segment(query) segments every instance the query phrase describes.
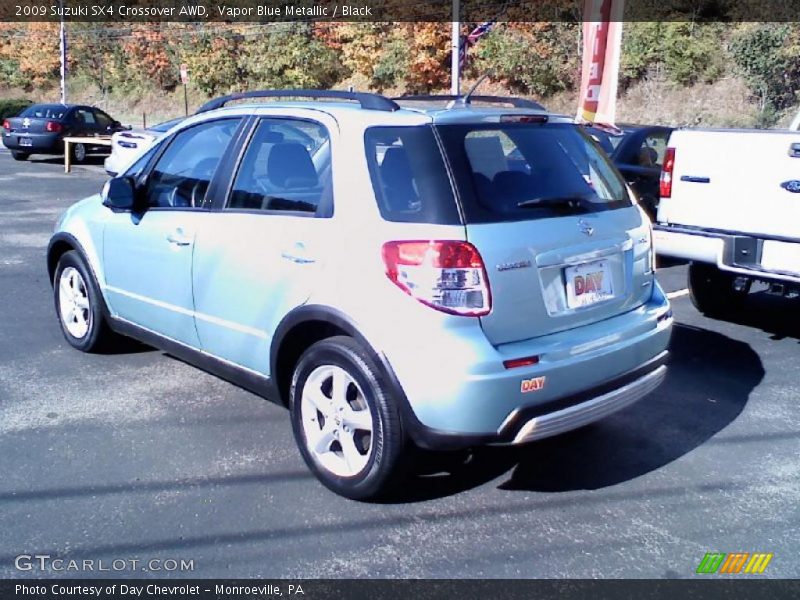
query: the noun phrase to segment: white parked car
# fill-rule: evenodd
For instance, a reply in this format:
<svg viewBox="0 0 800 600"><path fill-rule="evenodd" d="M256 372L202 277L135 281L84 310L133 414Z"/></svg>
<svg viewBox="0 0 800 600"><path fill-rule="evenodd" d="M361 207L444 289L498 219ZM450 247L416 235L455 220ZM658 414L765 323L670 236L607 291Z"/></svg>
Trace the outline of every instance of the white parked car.
<svg viewBox="0 0 800 600"><path fill-rule="evenodd" d="M654 238L658 254L692 261L689 271L689 286L692 300L698 309L707 314L719 314L734 308L745 299L753 281L768 283L772 292L790 295L800 292L800 133L793 131L733 130L695 129L673 131L665 156L661 177L659 209Z"/></svg>
<svg viewBox="0 0 800 600"><path fill-rule="evenodd" d="M107 174L113 177L122 172L129 165L140 156L168 131L173 127L183 121L183 116L158 124L146 129L121 131L112 135L111 155L105 160L104 166Z"/></svg>

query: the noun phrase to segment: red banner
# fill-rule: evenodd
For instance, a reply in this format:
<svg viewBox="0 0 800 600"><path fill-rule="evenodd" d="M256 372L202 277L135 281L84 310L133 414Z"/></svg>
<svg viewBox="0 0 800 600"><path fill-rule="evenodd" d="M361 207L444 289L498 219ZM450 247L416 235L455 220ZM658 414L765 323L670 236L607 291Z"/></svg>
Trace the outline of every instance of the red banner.
<svg viewBox="0 0 800 600"><path fill-rule="evenodd" d="M618 86L623 10L623 0L585 0L584 9L582 75L577 119L581 121L613 125L616 118L616 98Z"/></svg>

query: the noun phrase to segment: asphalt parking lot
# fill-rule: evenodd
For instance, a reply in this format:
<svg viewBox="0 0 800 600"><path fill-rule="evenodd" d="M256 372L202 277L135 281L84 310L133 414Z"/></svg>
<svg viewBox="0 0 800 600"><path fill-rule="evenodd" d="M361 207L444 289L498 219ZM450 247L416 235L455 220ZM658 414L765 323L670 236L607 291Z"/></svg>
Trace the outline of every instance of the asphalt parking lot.
<svg viewBox="0 0 800 600"><path fill-rule="evenodd" d="M659 279L676 296L672 367L666 383L649 398L589 428L520 449L486 449L475 454L471 468L452 474L420 471L393 503L362 504L334 496L314 480L295 448L287 411L155 350L135 345L115 355L84 355L70 348L61 336L55 314L43 255L58 214L73 202L99 190L104 180L99 164L64 175L60 160L16 162L0 151L0 476L0 577L83 576L174 577L484 577L493 578L692 577L705 552L772 552L775 556L762 577L800 577L800 387L797 376L800 353L799 301L753 295L746 313L729 322L709 320L697 313L684 293L685 266L661 269ZM142 567L104 572L17 571L14 559L21 554L47 554L55 558L85 560L193 561L193 571L141 571Z"/></svg>

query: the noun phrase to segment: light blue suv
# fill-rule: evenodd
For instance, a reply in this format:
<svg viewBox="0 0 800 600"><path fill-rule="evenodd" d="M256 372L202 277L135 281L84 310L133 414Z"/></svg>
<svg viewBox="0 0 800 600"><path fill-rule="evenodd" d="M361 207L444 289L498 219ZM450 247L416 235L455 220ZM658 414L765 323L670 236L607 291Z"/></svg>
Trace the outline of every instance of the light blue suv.
<svg viewBox="0 0 800 600"><path fill-rule="evenodd" d="M467 97L433 105L430 98L389 99L373 94L295 90L252 92L218 99L173 129L101 192L70 207L59 221L46 256L58 315L67 342L83 351L99 351L121 334L142 340L289 407L296 440L306 462L320 480L337 493L357 499L375 498L397 482L410 448L453 449L485 444L521 444L581 427L628 405L654 390L663 380L673 313L655 277L650 223L615 169L590 138L568 120L519 99L484 98L481 106ZM246 98L278 98L257 104L231 103Z"/></svg>

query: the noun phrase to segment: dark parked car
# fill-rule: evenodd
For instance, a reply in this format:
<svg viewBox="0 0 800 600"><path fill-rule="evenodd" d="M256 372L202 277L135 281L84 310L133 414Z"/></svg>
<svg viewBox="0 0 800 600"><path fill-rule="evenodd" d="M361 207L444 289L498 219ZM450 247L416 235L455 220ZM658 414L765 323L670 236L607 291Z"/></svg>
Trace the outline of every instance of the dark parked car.
<svg viewBox="0 0 800 600"><path fill-rule="evenodd" d="M666 148L672 128L660 126L622 125L616 130L593 126L586 129L594 137L610 157L638 196L641 204L652 220L655 220L659 198L659 178Z"/></svg>
<svg viewBox="0 0 800 600"><path fill-rule="evenodd" d="M63 137L68 136L89 136L110 135L125 128L120 123L98 108L79 105L45 104L35 104L22 111L17 117L4 119L3 124L2 142L11 152L14 159L25 160L32 154L62 154L64 150ZM107 153L108 147L77 143L71 147L73 161L77 163L83 162L89 152L100 151Z"/></svg>

